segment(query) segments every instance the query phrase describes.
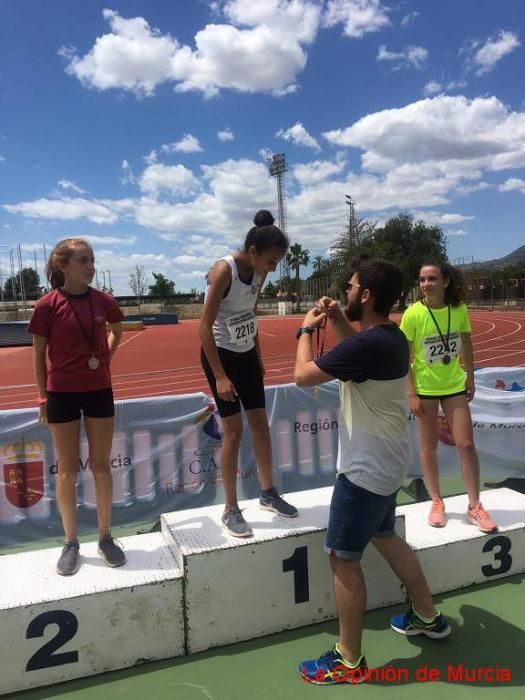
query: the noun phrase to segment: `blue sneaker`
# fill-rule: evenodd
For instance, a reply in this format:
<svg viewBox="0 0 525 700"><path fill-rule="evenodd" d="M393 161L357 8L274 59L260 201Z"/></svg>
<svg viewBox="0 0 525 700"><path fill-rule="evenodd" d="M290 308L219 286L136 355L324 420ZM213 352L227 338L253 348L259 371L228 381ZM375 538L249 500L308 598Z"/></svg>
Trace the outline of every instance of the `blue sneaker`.
<svg viewBox="0 0 525 700"><path fill-rule="evenodd" d="M430 638L439 639L447 637L451 631L450 625L444 616L439 613L432 622L428 623L420 618L411 606L405 614L393 616L390 621L390 625L392 629L400 634L408 636L423 634Z"/></svg>
<svg viewBox="0 0 525 700"><path fill-rule="evenodd" d="M327 652L317 659L304 661L299 666L299 671L304 681L319 685L329 685L341 683L358 684L365 682L368 678L368 669L365 657L362 655L358 663L355 667L350 667L336 645L333 649Z"/></svg>

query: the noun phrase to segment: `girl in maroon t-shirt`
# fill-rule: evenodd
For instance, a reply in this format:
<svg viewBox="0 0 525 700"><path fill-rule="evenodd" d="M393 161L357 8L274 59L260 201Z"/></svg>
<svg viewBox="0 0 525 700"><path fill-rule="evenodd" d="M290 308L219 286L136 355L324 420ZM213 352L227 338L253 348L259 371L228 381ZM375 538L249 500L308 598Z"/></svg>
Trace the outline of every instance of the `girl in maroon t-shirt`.
<svg viewBox="0 0 525 700"><path fill-rule="evenodd" d="M52 290L37 302L28 330L33 334L33 357L35 377L38 388L39 420L49 424L58 463L56 494L65 534L66 541L57 565L57 572L62 575L76 574L80 563L76 511L76 486L80 446L80 423L82 413L89 447L89 465L94 477L99 531L99 552L110 566L119 566L125 563L124 553L111 536L112 479L110 463L114 421L114 408L109 362L121 339L123 315L113 297L89 287L95 273L93 252L88 243L79 239L66 239L58 243L52 251L47 266L47 274ZM109 338L106 331L106 323L110 329Z"/></svg>

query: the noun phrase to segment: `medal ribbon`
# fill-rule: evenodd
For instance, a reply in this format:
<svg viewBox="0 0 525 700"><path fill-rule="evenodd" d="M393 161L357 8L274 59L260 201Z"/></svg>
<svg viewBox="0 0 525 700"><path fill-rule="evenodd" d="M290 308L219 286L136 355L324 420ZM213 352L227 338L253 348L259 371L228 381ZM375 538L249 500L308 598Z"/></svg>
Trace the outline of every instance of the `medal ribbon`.
<svg viewBox="0 0 525 700"><path fill-rule="evenodd" d="M322 323L317 327L316 332L316 345L315 358L319 358L323 355L325 343L326 331L327 318L325 317Z"/></svg>
<svg viewBox="0 0 525 700"><path fill-rule="evenodd" d="M450 333L451 311L450 303L447 307L448 309L448 321L446 341L443 335L435 317L430 307L425 304L435 325L442 343L446 352L449 353L450 351L449 343Z"/></svg>
<svg viewBox="0 0 525 700"><path fill-rule="evenodd" d="M81 321L75 308L69 296L62 290L61 290L67 300L80 328L88 346L90 352L92 356L96 356L95 345L95 326L94 311L91 293L89 289L88 296L90 305L92 321L91 330L91 336L89 336Z"/></svg>

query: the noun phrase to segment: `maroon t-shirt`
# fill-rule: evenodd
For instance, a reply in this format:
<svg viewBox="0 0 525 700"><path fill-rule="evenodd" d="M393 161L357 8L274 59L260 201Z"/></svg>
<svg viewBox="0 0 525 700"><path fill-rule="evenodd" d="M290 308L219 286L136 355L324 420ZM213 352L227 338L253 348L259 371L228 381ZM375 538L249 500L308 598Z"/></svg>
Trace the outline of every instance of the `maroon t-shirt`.
<svg viewBox="0 0 525 700"><path fill-rule="evenodd" d="M53 290L38 301L28 328L29 333L47 338L48 358L49 362L47 384L47 391L74 392L99 390L111 387L110 362L110 354L107 339L106 322L115 323L122 321L123 315L116 301L108 294L90 288L84 295L67 295L59 290ZM88 367L88 362L92 354L89 343L93 343L93 351L100 363L98 368L93 370Z"/></svg>

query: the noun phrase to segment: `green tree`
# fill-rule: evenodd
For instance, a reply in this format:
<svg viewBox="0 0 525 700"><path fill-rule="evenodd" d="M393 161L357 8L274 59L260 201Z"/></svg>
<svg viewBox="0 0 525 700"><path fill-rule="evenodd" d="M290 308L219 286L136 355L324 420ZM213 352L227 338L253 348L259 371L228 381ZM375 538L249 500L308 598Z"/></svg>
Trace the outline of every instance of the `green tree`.
<svg viewBox="0 0 525 700"><path fill-rule="evenodd" d="M19 274L7 278L4 285L4 296L6 300L19 300L23 297L26 299L38 299L41 294L40 281L38 273L32 268L22 268L22 277L23 293Z"/></svg>
<svg viewBox="0 0 525 700"><path fill-rule="evenodd" d="M290 246L289 251L286 255L286 261L288 268L294 271L295 275L295 280L294 285L296 296L297 311L300 307L300 267L308 265L310 258L310 251L302 247L298 242Z"/></svg>
<svg viewBox="0 0 525 700"><path fill-rule="evenodd" d="M275 298L277 295L278 289L277 285L270 281L268 282L267 282L262 291L261 296L265 298Z"/></svg>
<svg viewBox="0 0 525 700"><path fill-rule="evenodd" d="M161 303L166 303L175 293L175 283L167 278L161 273L152 273L154 278L154 284L149 286L150 295L161 299Z"/></svg>
<svg viewBox="0 0 525 700"><path fill-rule="evenodd" d="M360 254L365 253L371 255L375 254L374 238L375 224L368 221L362 217L355 216L352 220L351 230L349 227L335 238L330 247L330 271L334 287L334 295L343 295L348 279L348 269L351 259Z"/></svg>
<svg viewBox="0 0 525 700"><path fill-rule="evenodd" d="M129 286L136 298L138 307L140 312L141 301L146 291L147 284L145 271L143 266L136 265L134 269L129 271Z"/></svg>
<svg viewBox="0 0 525 700"><path fill-rule="evenodd" d="M322 256L319 255L314 258L312 262L313 270L315 272L320 272L324 266L325 260Z"/></svg>
<svg viewBox="0 0 525 700"><path fill-rule="evenodd" d="M413 216L403 213L388 220L384 226L375 230L373 235L372 254L390 260L399 266L403 272L404 282L402 296L400 300L400 309L404 310L406 306L406 297L416 283L421 266L425 261L433 260L437 262L447 261L446 239L442 230L437 226L428 226L422 221L414 222Z"/></svg>

